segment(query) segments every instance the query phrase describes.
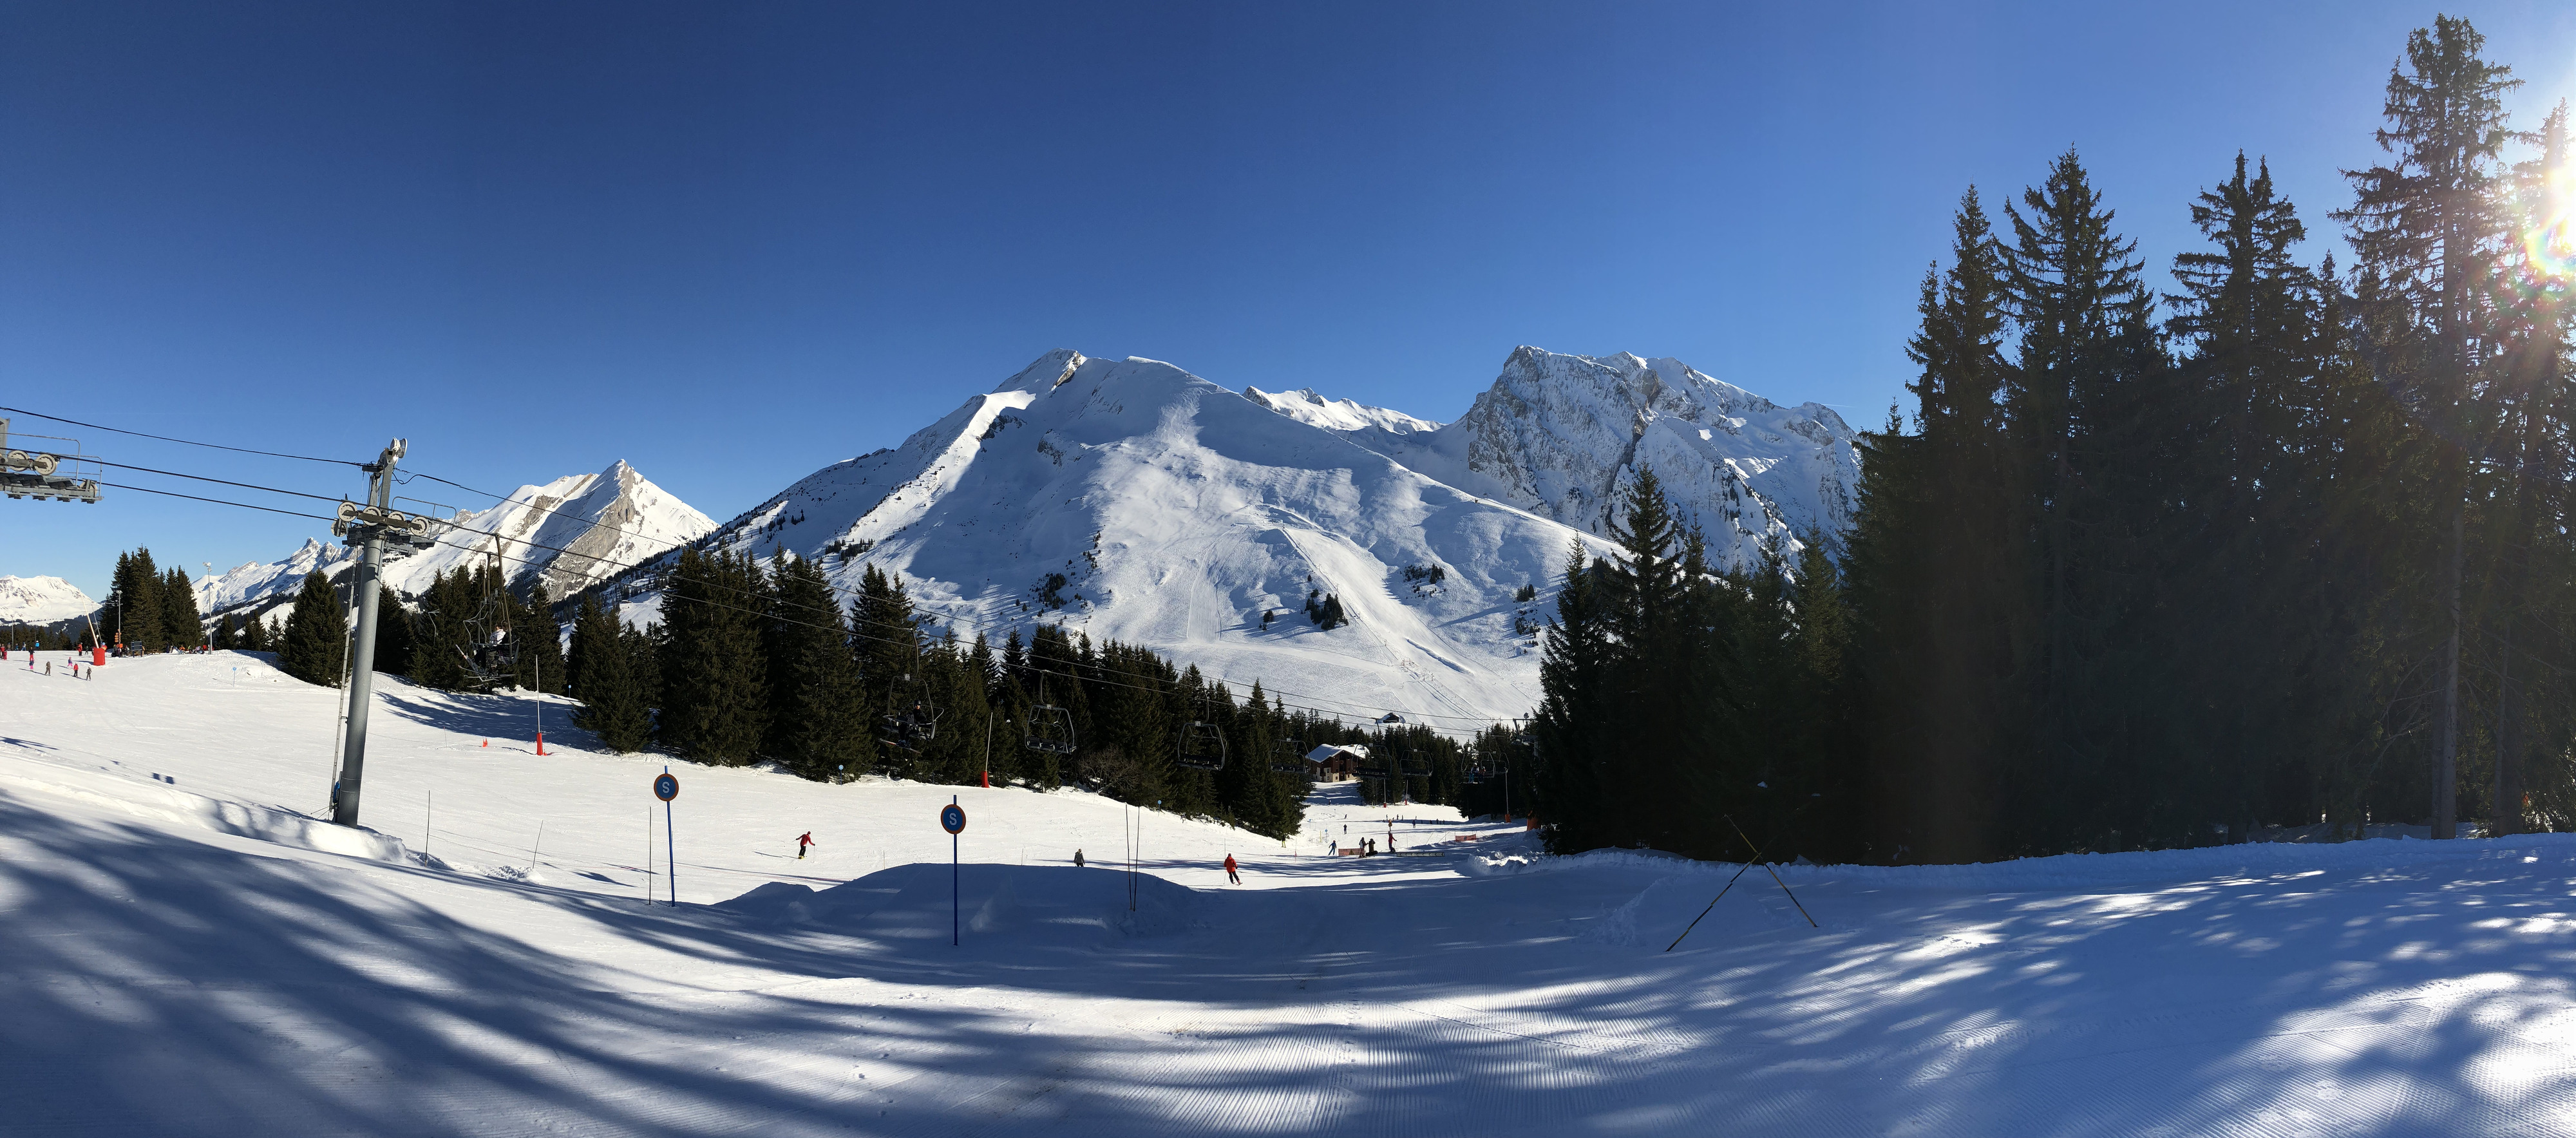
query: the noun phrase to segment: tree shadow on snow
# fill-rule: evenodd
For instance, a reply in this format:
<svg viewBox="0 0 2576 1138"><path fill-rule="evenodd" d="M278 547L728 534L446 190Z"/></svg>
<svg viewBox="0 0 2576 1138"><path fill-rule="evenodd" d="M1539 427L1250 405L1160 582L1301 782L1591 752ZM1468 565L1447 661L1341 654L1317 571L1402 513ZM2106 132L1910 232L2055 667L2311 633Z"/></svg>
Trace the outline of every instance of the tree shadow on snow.
<svg viewBox="0 0 2576 1138"><path fill-rule="evenodd" d="M2558 899L2517 878L2439 888L2400 871L2330 874L2300 891L2226 880L2095 895L1893 894L1826 885L1804 895L1829 928L1791 927L1773 902L1732 896L1678 953L1658 952L1705 878L1620 869L1232 893L1140 885L1149 919L1118 928L1116 870L965 866L968 944L947 945L946 866L900 866L825 894L776 890L739 910L676 908L350 860L269 858L125 824L70 822L0 794L6 976L0 1116L33 1132L426 1134L522 1127L623 1134L1143 1132L1529 1133L1562 1130L1759 1133L2205 1132L2320 1119L2379 1133L2533 1132L2569 1099L2556 1083L2515 1095L2471 1071L2553 1003L2511 984L2455 982L2538 959L2527 945L2474 927L2497 916L2561 911ZM650 961L660 952L777 977L761 992L701 990L478 928L417 897L427 890L443 905L530 904L587 958ZM1025 1009L1037 997L1101 1001L1120 1015L1076 1024ZM419 877L398 893L372 879Z"/></svg>

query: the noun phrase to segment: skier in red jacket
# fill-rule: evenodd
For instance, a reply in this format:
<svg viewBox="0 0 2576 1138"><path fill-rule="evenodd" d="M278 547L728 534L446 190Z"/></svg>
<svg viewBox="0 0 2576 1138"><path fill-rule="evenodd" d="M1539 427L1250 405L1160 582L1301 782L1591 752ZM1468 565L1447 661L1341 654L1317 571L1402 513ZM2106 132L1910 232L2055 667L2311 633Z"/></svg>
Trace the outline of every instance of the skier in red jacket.
<svg viewBox="0 0 2576 1138"><path fill-rule="evenodd" d="M1238 863L1232 854L1228 853L1223 864L1231 884L1241 884L1238 872Z"/></svg>
<svg viewBox="0 0 2576 1138"><path fill-rule="evenodd" d="M806 855L807 847L814 845L814 841L809 831L800 835L798 840L799 848L798 859L802 860Z"/></svg>

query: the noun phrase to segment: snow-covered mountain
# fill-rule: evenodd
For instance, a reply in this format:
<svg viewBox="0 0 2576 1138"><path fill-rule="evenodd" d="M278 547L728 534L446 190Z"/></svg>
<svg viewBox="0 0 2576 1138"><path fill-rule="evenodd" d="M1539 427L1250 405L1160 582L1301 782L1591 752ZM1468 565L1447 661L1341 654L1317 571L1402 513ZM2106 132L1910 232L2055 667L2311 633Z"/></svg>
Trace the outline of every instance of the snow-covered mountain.
<svg viewBox="0 0 2576 1138"><path fill-rule="evenodd" d="M1244 397L1262 406L1305 423L1339 433L1360 432L1379 432L1399 436L1423 434L1438 430L1442 425L1390 409L1363 405L1349 399L1329 400L1307 387L1282 393L1268 393L1247 385Z"/></svg>
<svg viewBox="0 0 2576 1138"><path fill-rule="evenodd" d="M911 437L901 446L826 467L719 529L713 544L766 557L780 548L818 561L838 585L854 589L867 561L903 575L920 605L967 636L1047 623L1152 647L1228 680L1263 681L1290 701L1362 712L1487 719L1525 714L1538 693L1527 606L1513 600L1522 585L1548 589L1578 531L1518 508L1464 493L1320 426L1156 360L1098 360L1060 349ZM1326 632L1302 612L1311 590L1338 596L1351 623ZM638 599L629 619L650 618L659 597ZM1295 397L1304 407L1353 408Z"/></svg>
<svg viewBox="0 0 2576 1138"><path fill-rule="evenodd" d="M1455 422L1427 434L1349 436L1441 481L1598 534L1608 532L1612 505L1640 468L1651 467L1676 505L1699 521L1709 535L1712 556L1747 565L1769 537L1789 548L1810 529L1837 536L1849 526L1859 474L1856 434L1834 410L1814 402L1786 408L1668 358L1566 355L1524 346L1513 351L1496 382Z"/></svg>
<svg viewBox="0 0 2576 1138"><path fill-rule="evenodd" d="M443 543L425 551L389 551L383 580L400 594L419 595L435 574L468 564L497 546L513 585L541 575L551 594L559 599L715 529L713 520L666 492L621 460L600 473L566 476L542 485L521 486L506 502L485 511L461 514L441 535ZM210 615L252 605L269 605L292 595L307 574L318 569L333 576L355 561L356 552L344 546L309 538L302 548L277 562L247 564L197 583L199 610Z"/></svg>
<svg viewBox="0 0 2576 1138"><path fill-rule="evenodd" d="M97 611L98 603L64 579L51 576L0 576L0 625L25 624L47 624Z"/></svg>
<svg viewBox="0 0 2576 1138"><path fill-rule="evenodd" d="M1111 362L1059 349L895 447L826 467L718 529L710 544L766 558L780 550L818 561L837 585L854 590L866 562L903 575L922 608L967 637L1048 623L1150 647L1223 678L1354 712L1401 711L1437 724L1524 714L1537 700L1534 634L1572 541L1603 551L1607 504L1620 484L1651 463L1682 506L1708 524L1721 556L1752 557L1765 537L1846 524L1857 466L1848 426L1816 404L1788 410L1666 359L1565 356L1522 347L1464 419L1449 425L1308 391L1235 393L1169 364L1135 357ZM1351 623L1324 631L1303 610L1312 592L1338 597ZM660 604L639 574L627 618L653 620ZM1515 599L1525 584L1542 592L1533 603Z"/></svg>

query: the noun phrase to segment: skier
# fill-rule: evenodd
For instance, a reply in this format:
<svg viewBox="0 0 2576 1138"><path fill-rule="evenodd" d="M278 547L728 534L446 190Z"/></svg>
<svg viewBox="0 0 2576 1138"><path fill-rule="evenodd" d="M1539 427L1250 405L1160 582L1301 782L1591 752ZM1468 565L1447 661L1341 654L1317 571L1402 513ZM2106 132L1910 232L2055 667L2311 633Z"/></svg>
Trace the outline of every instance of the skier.
<svg viewBox="0 0 2576 1138"><path fill-rule="evenodd" d="M1073 862L1077 868L1082 868L1086 865L1083 851L1078 848L1074 856Z"/></svg>
<svg viewBox="0 0 2576 1138"><path fill-rule="evenodd" d="M1225 856L1224 865L1230 884L1241 884L1238 872L1238 864L1233 854L1229 853Z"/></svg>
<svg viewBox="0 0 2576 1138"><path fill-rule="evenodd" d="M798 859L801 860L805 858L808 847L815 844L809 831L800 835L798 840L799 848Z"/></svg>

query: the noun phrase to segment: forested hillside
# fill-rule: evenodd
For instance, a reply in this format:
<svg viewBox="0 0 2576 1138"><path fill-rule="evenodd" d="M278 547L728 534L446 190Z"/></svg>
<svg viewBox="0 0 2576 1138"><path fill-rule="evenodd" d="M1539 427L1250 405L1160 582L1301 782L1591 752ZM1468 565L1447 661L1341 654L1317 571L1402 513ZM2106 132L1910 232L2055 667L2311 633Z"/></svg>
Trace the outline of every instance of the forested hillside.
<svg viewBox="0 0 2576 1138"><path fill-rule="evenodd" d="M2329 838L2396 821L2448 838L2476 819L2491 833L2576 827L2573 769L2576 555L2564 523L2571 469L2569 120L2563 104L2529 132L2509 123L2502 97L2518 83L2465 20L2445 18L2411 36L2387 86L2382 165L2346 173L2355 195L2331 209L2350 253L2330 255L2259 156L2211 154L2211 188L2181 204L2208 243L2152 273L2077 153L2063 153L1998 209L1973 187L1958 202L1951 254L1922 280L1911 409L1865 437L1858 514L1837 560L1717 575L1648 479L1632 487L1619 515L1620 559L1574 565L1547 638L1539 803L1559 850L1642 844L1700 854L1928 861L2228 842L2260 827L2317 827Z"/></svg>

